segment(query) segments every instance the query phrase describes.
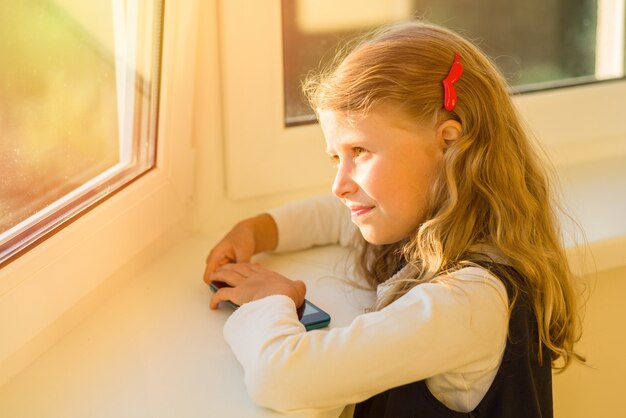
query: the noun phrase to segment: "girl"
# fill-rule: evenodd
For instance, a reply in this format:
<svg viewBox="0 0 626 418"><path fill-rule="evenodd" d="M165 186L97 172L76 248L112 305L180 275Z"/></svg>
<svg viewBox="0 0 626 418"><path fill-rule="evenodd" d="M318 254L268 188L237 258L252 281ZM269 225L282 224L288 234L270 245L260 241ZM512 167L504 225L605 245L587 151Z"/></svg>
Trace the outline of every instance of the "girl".
<svg viewBox="0 0 626 418"><path fill-rule="evenodd" d="M475 46L447 29L417 21L385 28L355 48L331 70L308 80L304 87L321 124L329 155L338 170L331 190L337 199L318 198L281 208L237 224L209 254L204 281L223 280L234 287L220 289L210 302L213 309L224 299L243 306L226 321L224 336L244 368L246 384L253 399L261 405L283 411L314 409L336 416L344 405L356 404L343 413L357 417L552 417L551 367L564 368L579 357L573 347L579 335L576 301L570 271L560 240L548 178L507 93L507 85L494 66ZM305 295L305 285L248 262L253 254L269 250L291 250L319 244L348 242L352 231L346 219L358 227L358 268L378 295L375 309L356 318L348 327L306 332L295 314Z"/></svg>

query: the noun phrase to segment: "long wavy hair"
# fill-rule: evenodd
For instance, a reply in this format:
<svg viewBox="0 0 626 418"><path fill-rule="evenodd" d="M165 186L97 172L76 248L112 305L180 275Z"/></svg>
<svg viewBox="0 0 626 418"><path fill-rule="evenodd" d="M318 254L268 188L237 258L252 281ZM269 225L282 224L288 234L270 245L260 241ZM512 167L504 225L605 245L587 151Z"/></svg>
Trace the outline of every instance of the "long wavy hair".
<svg viewBox="0 0 626 418"><path fill-rule="evenodd" d="M515 290L510 296L510 310L521 291L529 300L537 320L539 341L549 350L553 368L565 369L573 359L584 361L573 349L580 336L580 319L572 274L561 242L557 208L548 170L533 137L523 124L511 100L506 82L494 65L476 46L450 30L424 22L415 21L382 28L339 56L329 68L309 76L302 87L314 109L338 111L349 117L363 115L380 105L393 106L417 122L435 126L451 118L462 124L462 134L446 150L441 171L431 188L425 219L413 234L401 242L379 246L361 242L357 267L373 287L381 283L408 262L418 271L414 278L393 282L390 291L376 304L379 309L389 304L418 284L434 281L448 273L484 260L486 256L475 248L494 247L523 278L507 277ZM443 82L458 51L464 68L463 76L455 85L458 97L456 108L451 113L443 109Z"/></svg>

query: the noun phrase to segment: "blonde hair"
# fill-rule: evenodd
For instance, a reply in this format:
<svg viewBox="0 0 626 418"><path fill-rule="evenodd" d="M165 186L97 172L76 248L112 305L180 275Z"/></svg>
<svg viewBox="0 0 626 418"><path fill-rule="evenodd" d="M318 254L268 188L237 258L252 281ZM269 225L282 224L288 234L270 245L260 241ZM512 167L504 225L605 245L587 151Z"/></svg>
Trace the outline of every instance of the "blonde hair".
<svg viewBox="0 0 626 418"><path fill-rule="evenodd" d="M390 291L377 305L378 310L392 302L417 284L436 280L446 273L485 260L485 255L476 253L477 244L496 247L519 274L508 278L514 289L510 304L510 310L521 291L530 303L537 319L539 343L548 348L553 367L565 369L573 358L584 361L573 349L580 336L580 325L573 279L560 238L559 224L548 174L509 96L507 84L494 65L476 46L450 30L423 22L410 22L381 29L343 56L325 72L309 76L303 87L314 109L339 111L347 115L362 115L380 105L393 105L415 121L432 125L454 118L462 124L462 134L446 149L441 173L432 186L425 219L414 234L402 242L381 246L370 245L363 240L360 252L361 269L372 286L385 281L406 262L416 267L417 277L394 282ZM463 76L455 85L459 102L452 113L443 109L443 82L458 51L464 68Z"/></svg>

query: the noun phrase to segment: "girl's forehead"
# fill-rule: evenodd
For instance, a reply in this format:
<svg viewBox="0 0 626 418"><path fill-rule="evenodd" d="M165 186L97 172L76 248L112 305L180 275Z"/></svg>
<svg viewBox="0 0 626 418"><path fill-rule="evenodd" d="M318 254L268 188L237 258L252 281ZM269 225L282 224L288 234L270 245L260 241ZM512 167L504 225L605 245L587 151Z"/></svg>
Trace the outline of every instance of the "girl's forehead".
<svg viewBox="0 0 626 418"><path fill-rule="evenodd" d="M318 120L326 136L330 133L337 134L361 134L372 132L396 129L400 129L408 131L417 132L432 129L428 124L419 122L401 110L388 106L379 106L370 110L366 113L362 112L349 112L330 110L322 110L318 109Z"/></svg>
<svg viewBox="0 0 626 418"><path fill-rule="evenodd" d="M318 113L319 121L327 141L336 142L340 142L349 141L358 137L367 136L367 134L382 128L384 124L384 120L377 120L381 118L374 114L357 114L353 113L349 114L345 112L329 110L323 110Z"/></svg>
<svg viewBox="0 0 626 418"><path fill-rule="evenodd" d="M331 124L336 125L340 125L346 127L351 127L358 126L358 123L364 119L365 114L361 112L348 112L329 109L318 109L317 112L318 118L320 123L328 125Z"/></svg>
<svg viewBox="0 0 626 418"><path fill-rule="evenodd" d="M318 111L318 119L323 132L327 148L327 152L332 153L332 150L341 144L344 143L356 141L361 135L358 128L359 124L355 123L346 117L344 113L328 110Z"/></svg>

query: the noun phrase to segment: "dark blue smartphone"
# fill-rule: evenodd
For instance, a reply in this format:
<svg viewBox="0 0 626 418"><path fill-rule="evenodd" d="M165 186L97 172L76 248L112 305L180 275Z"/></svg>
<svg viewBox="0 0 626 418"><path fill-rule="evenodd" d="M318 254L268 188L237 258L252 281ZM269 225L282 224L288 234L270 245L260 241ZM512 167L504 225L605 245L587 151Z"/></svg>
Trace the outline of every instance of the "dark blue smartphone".
<svg viewBox="0 0 626 418"><path fill-rule="evenodd" d="M304 304L296 310L300 321L305 327L306 331L325 327L329 325L331 319L329 314L305 299ZM219 281L212 281L210 285L211 290L215 292L222 287L229 287L229 284ZM239 306L230 301L225 302L234 309L237 309Z"/></svg>

